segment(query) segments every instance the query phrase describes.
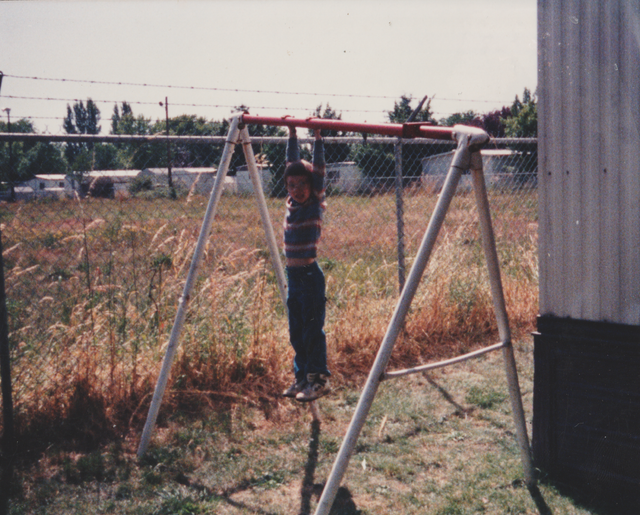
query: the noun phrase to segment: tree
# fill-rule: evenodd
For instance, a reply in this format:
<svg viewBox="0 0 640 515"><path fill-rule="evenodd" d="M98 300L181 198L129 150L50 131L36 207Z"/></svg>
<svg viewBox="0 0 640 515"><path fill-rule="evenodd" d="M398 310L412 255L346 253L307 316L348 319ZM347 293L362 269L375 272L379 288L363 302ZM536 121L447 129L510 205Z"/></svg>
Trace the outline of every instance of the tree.
<svg viewBox="0 0 640 515"><path fill-rule="evenodd" d="M179 167L206 167L217 166L223 151L217 146L212 148L211 144L186 142L172 144L172 165ZM224 136L228 131L229 125L227 121L220 122L212 121L193 115L182 115L169 119L169 134L181 136ZM149 156L149 164L145 166L160 166L164 167L168 166L167 159L166 144L159 142L160 147ZM158 120L151 127L151 134L167 134L166 120ZM232 167L236 164L239 154L234 152L234 159L232 163Z"/></svg>
<svg viewBox="0 0 640 515"><path fill-rule="evenodd" d="M510 109L512 115L504 120L506 137L531 138L537 138L537 104L535 96L525 87L522 101L520 101L517 95ZM517 149L518 153L513 163L514 178L518 182L534 181L537 175L537 143L519 144Z"/></svg>
<svg viewBox="0 0 640 515"><path fill-rule="evenodd" d="M88 192L89 196L96 198L114 198L115 192L115 186L112 178L107 176L102 176L94 178L89 187Z"/></svg>
<svg viewBox="0 0 640 515"><path fill-rule="evenodd" d="M93 101L89 98L87 101L86 109L83 115L85 115L83 122L84 122L84 126L77 126L81 130L83 134L90 134L95 135L99 134L101 130L101 126L99 124L101 118L99 109ZM82 104L80 101L80 108Z"/></svg>
<svg viewBox="0 0 640 515"><path fill-rule="evenodd" d="M268 165L272 175L271 184L271 195L278 197L282 197L286 195L286 190L283 179L286 162L286 151L284 146L280 144L259 144L253 143L252 148L257 160L261 160ZM249 132L252 137L284 137L288 135L284 127L263 125L249 125ZM233 155L236 156L237 152Z"/></svg>
<svg viewBox="0 0 640 515"><path fill-rule="evenodd" d="M101 116L97 105L89 98L85 107L82 101L76 102L73 106L73 110L67 103L67 115L64 120L63 126L67 134L99 134L101 127L99 124Z"/></svg>
<svg viewBox="0 0 640 515"><path fill-rule="evenodd" d="M126 169L139 168L141 169L147 166L153 166L153 164L148 165L146 164L156 152L160 152L160 145L136 142L129 143L116 143L113 147L117 150L115 155L105 150L103 154L104 157L110 156L111 166ZM130 104L124 100L119 108L117 102L114 106L111 118L111 134L118 135L147 135L151 134L151 120L141 115L135 116Z"/></svg>
<svg viewBox="0 0 640 515"><path fill-rule="evenodd" d="M127 168L123 165L127 162L122 160L123 155L115 144L107 143L97 143L93 149L93 161L94 169L101 170L114 170Z"/></svg>
<svg viewBox="0 0 640 515"><path fill-rule="evenodd" d="M395 177L395 160L393 152L393 145L374 145L364 144L357 146L354 156L354 161L360 169L365 177L369 179L369 183L375 187L389 187L394 183Z"/></svg>
<svg viewBox="0 0 640 515"><path fill-rule="evenodd" d="M351 153L351 147L349 144L337 143L325 143L325 158L327 163L335 163L342 162L348 159ZM319 118L325 119L342 120L342 115L333 110L328 103L322 111L322 103L316 109L312 115ZM322 130L320 134L324 137L345 137L351 135L347 132L343 131ZM309 130L310 136L313 136L313 131Z"/></svg>
<svg viewBox="0 0 640 515"><path fill-rule="evenodd" d="M394 102L394 106L393 110L387 113L388 119L390 123L405 123L409 118L415 109L410 105L413 99L411 95L402 95L399 101ZM426 99L426 105L423 105L412 121L417 122L434 122L431 109L431 99Z"/></svg>
<svg viewBox="0 0 640 515"><path fill-rule="evenodd" d="M24 154L20 160L18 167L18 175L24 180L32 177L37 174L65 174L67 171L67 164L63 156L63 152L60 145L47 142L38 142Z"/></svg>
<svg viewBox="0 0 640 515"><path fill-rule="evenodd" d="M505 120L511 116L511 109L508 107L502 107L501 109L492 111L488 113L481 115L481 127L491 136L497 138L505 137Z"/></svg>
<svg viewBox="0 0 640 515"><path fill-rule="evenodd" d="M354 152L354 159L364 176L372 180L373 185L377 187L391 187L395 182L396 172L395 149L395 143L384 145L371 146L366 143L362 145L357 145ZM433 153L433 145L415 145L402 145L402 167L404 183L408 183L420 177L422 171L421 162L422 158ZM412 96L402 95L399 100L394 102L393 110L386 112L389 123L406 123L416 109L411 104L413 100ZM416 122L424 122L433 123L433 119L430 104L432 99L427 99L411 121Z"/></svg>
<svg viewBox="0 0 640 515"><path fill-rule="evenodd" d="M33 174L25 170L20 167L23 157L34 145L34 143L22 142L8 142L0 146L0 182L6 184L11 192L11 198L15 200L15 185L20 182L30 179ZM35 131L31 122L25 119L21 119L16 122L12 122L9 126L8 122L0 121L0 132L23 133L34 133Z"/></svg>
<svg viewBox="0 0 640 515"><path fill-rule="evenodd" d="M511 116L512 108L507 107L481 114L471 110L464 112L455 113L446 118L439 119L439 125L451 127L459 124L464 125L478 127L484 129L491 137L504 137L506 128L505 120Z"/></svg>
<svg viewBox="0 0 640 515"><path fill-rule="evenodd" d="M438 124L447 127L452 127L457 124L478 126L478 119L479 115L473 110L469 110L469 111L454 113L447 118L443 118L439 120Z"/></svg>
<svg viewBox="0 0 640 515"><path fill-rule="evenodd" d="M100 112L96 104L89 98L86 105L81 101L75 103L72 107L67 104L67 114L63 123L63 127L66 133L71 135L76 134L85 134L94 135L99 133L101 129L100 123ZM65 147L65 156L73 174L78 175L77 179L81 180L83 173L93 168L93 158L92 153L93 147L93 143L76 143L68 142Z"/></svg>
<svg viewBox="0 0 640 515"><path fill-rule="evenodd" d="M389 122L394 123L403 123L407 122L411 119L412 122L423 122L434 123L431 108L431 99L427 98L422 105L418 104L420 108L412 118L412 114L419 108L411 105L413 99L412 96L402 95L399 101L394 102L394 110L387 112ZM404 185L410 183L419 179L422 174L422 159L427 156L432 155L435 151L435 147L431 145L411 144L413 145L402 145L402 173ZM386 150L393 159L395 164L394 148L390 146ZM390 162L388 158L385 158L384 162ZM395 171L390 175L395 176Z"/></svg>
<svg viewBox="0 0 640 515"><path fill-rule="evenodd" d="M517 95L510 109L511 116L505 119L505 134L509 137L537 137L537 102L535 96L525 87L522 101L520 101Z"/></svg>
<svg viewBox="0 0 640 515"><path fill-rule="evenodd" d="M113 113L111 119L111 134L136 135L148 135L151 131L151 121L142 115L134 116L133 111L129 103L125 102L121 103L121 112L116 103L114 106Z"/></svg>

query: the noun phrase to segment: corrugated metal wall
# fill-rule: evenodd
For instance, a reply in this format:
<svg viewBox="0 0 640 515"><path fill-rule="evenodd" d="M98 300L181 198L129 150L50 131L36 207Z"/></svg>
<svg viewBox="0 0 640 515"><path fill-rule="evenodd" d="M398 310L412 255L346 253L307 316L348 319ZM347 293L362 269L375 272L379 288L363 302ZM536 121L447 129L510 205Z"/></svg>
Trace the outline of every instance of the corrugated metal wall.
<svg viewBox="0 0 640 515"><path fill-rule="evenodd" d="M538 96L539 132L540 255L540 314L579 319L640 325L640 0L563 0L551 1L539 0L539 83Z"/></svg>

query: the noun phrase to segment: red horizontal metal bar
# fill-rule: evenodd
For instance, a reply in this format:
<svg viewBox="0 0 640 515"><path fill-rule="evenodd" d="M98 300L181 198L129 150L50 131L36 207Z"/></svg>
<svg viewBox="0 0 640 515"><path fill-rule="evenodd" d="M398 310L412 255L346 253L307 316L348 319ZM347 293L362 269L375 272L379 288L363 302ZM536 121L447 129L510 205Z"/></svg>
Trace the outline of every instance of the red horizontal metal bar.
<svg viewBox="0 0 640 515"><path fill-rule="evenodd" d="M243 114L241 122L245 124L299 127L314 129L320 129L349 132L376 134L406 138L412 138L419 137L433 139L453 140L453 129L449 127L437 127L425 122L417 122L401 124L393 123L384 124L364 123L355 123L332 119L325 119L314 117L304 119L294 118L289 116L277 117L268 117Z"/></svg>

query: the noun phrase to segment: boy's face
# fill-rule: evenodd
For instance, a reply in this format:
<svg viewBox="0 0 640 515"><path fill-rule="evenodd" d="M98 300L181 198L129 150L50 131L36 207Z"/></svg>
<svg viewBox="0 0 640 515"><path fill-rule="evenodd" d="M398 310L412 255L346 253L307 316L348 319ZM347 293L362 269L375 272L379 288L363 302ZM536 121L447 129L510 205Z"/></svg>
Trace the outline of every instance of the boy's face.
<svg viewBox="0 0 640 515"><path fill-rule="evenodd" d="M291 176L286 178L286 183L288 194L297 202L301 204L305 203L309 199L311 192L311 187L309 181L305 177L297 176Z"/></svg>

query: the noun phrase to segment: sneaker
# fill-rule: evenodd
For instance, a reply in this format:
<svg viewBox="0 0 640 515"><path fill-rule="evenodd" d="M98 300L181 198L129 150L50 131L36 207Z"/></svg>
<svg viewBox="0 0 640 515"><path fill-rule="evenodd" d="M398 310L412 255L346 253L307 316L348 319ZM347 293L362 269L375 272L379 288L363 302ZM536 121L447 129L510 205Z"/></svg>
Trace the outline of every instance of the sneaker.
<svg viewBox="0 0 640 515"><path fill-rule="evenodd" d="M285 390L282 394L283 397L295 398L297 394L301 392L305 387L307 385L307 381L304 379L294 383Z"/></svg>
<svg viewBox="0 0 640 515"><path fill-rule="evenodd" d="M302 402L307 402L315 400L329 393L330 389L328 385L328 376L324 374L307 374L307 383L303 390L296 395L296 400Z"/></svg>

